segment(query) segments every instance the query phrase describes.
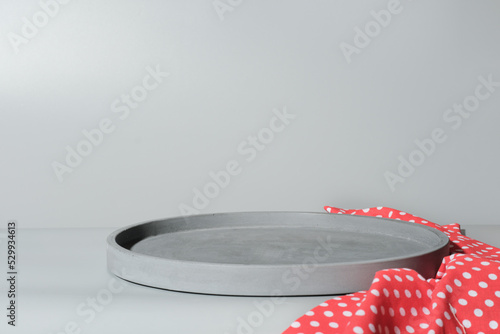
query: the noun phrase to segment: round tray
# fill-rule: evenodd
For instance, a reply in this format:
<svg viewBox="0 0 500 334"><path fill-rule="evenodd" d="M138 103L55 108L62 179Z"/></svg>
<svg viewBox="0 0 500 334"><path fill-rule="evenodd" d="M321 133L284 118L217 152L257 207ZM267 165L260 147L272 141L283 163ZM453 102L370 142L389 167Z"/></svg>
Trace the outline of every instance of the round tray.
<svg viewBox="0 0 500 334"><path fill-rule="evenodd" d="M443 257L449 254L448 237L438 230L419 224L373 217L301 212L249 212L211 214L172 218L129 226L116 231L108 237L108 268L110 272L126 280L148 286L171 290L209 294L262 296L321 295L341 294L368 289L377 271L389 268L407 268L414 269L426 278L434 277Z"/></svg>

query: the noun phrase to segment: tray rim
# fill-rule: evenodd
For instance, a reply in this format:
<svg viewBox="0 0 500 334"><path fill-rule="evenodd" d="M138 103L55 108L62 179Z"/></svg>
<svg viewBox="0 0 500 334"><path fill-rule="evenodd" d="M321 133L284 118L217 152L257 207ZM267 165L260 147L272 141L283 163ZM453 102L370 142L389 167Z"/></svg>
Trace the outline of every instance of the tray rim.
<svg viewBox="0 0 500 334"><path fill-rule="evenodd" d="M403 256L387 257L379 259L343 262L317 263L314 265L318 267L352 266L397 261L414 258L440 251L445 247L449 247L450 240L448 236L443 232L431 227L419 223L380 217L320 212L296 211L246 211L242 212L231 212L209 213L186 216L177 216L132 224L118 229L111 233L107 238L108 253L110 247L119 252L138 258L145 258L154 259L158 261L188 265L226 267L236 268L238 267L262 269L271 268L289 268L292 266L299 265L302 263L284 264L250 264L228 263L197 261L182 260L151 255L135 252L122 246L116 241L116 237L121 233L142 225L160 223L168 220L181 219L187 219L190 217L201 217L227 215L242 214L283 214L330 215L354 217L362 219L373 219L382 220L392 224L403 224L409 226L413 226L417 228L421 228L435 235L440 239L438 245L434 247L428 247L426 250L409 254ZM195 230L204 230L204 228ZM144 240L148 237L140 239ZM281 226L286 227L286 225Z"/></svg>

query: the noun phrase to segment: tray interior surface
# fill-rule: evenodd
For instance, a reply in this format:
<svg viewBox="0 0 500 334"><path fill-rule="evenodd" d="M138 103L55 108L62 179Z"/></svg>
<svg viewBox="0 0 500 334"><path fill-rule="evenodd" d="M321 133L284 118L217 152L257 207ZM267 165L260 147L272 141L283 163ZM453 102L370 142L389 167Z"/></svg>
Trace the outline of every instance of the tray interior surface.
<svg viewBox="0 0 500 334"><path fill-rule="evenodd" d="M236 228L222 227L207 229L197 229L156 235L141 240L131 247L132 251L147 255L169 259L200 262L234 264L276 265L285 264L300 264L310 257L316 258L318 263L338 263L366 261L402 256L425 251L430 245L411 238L396 237L388 233L372 233L360 231L344 231L333 228L297 227L279 226L273 227L263 226L237 227ZM320 256L325 253L329 256Z"/></svg>

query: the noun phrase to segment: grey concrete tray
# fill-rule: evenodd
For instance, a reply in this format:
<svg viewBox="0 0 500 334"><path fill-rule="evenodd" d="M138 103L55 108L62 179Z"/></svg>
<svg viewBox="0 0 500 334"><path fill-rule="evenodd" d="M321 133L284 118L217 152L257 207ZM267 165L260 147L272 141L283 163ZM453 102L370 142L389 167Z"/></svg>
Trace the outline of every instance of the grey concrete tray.
<svg viewBox="0 0 500 334"><path fill-rule="evenodd" d="M116 231L108 237L108 267L110 272L126 280L148 286L172 290L209 294L265 296L276 295L321 295L340 294L368 289L376 271L388 268L412 268L427 278L434 276L442 260L449 252L447 236L438 230L418 224L379 218L321 213L287 212L249 212L212 214L173 218L134 225Z"/></svg>

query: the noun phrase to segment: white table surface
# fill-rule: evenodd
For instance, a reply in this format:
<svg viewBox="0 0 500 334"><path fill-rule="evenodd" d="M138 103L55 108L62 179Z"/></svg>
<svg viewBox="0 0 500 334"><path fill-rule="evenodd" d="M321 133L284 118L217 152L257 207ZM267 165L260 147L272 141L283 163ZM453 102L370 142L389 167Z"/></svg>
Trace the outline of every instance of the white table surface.
<svg viewBox="0 0 500 334"><path fill-rule="evenodd" d="M216 296L182 293L150 288L119 280L106 271L106 238L115 229L18 229L18 303L17 326L13 328L7 325L6 309L7 305L7 284L4 278L0 288L0 304L2 311L0 333L40 333L44 334L81 333L145 333L262 334L281 333L293 321L311 308L332 297L327 296L313 297L285 297L281 304L273 304L275 309L266 314L258 309L255 303L266 303L270 298ZM498 247L500 246L500 226L464 226L469 236ZM0 240L0 261L3 273L6 277L6 242L5 237ZM253 318L248 327L243 328L241 323ZM0 233L5 234L5 228Z"/></svg>
<svg viewBox="0 0 500 334"><path fill-rule="evenodd" d="M18 326L14 329L6 324L6 311L2 312L0 333L41 333L46 334L79 333L70 326L77 326L81 333L181 333L227 334L243 333L247 334L280 333L287 328L290 323L309 309L329 298L328 296L316 297L288 297L281 304L277 305L271 315L264 317L262 325L257 328L249 327L250 331L239 328L238 318L246 319L258 310L254 303L270 299L267 298L216 296L174 292L150 288L130 283L116 278L106 271L106 238L114 229L104 228L100 229L18 229L19 264L18 291ZM7 305L7 284L2 283L0 295L0 305ZM0 249L2 268L6 268L5 239ZM118 291L123 287L122 292L112 293L112 300L107 304L107 292L101 289ZM87 298L95 299L98 311L94 311ZM71 321L77 325L69 325L69 331L64 329ZM96 296L100 296L105 305L99 303ZM91 312L95 312L95 318L91 319ZM259 314L255 320L259 321ZM111 289L107 286L111 283Z"/></svg>

